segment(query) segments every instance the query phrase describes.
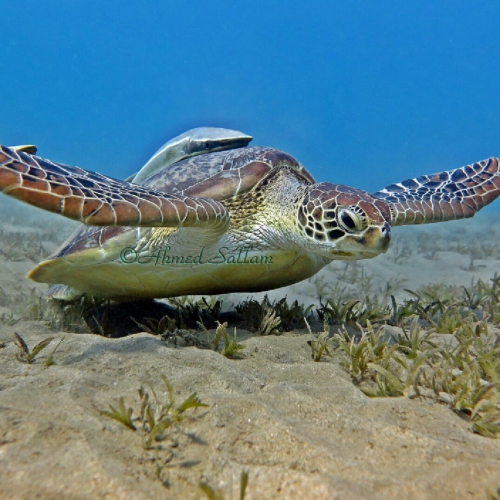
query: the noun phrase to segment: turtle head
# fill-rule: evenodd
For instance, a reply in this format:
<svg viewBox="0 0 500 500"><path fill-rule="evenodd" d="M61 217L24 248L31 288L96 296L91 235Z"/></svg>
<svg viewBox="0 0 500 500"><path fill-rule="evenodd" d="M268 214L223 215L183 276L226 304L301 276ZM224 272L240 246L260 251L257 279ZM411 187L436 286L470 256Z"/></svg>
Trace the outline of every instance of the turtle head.
<svg viewBox="0 0 500 500"><path fill-rule="evenodd" d="M370 258L387 251L390 242L391 222L391 212L388 204L363 191L345 186L328 183L321 183L309 186L298 208L298 214L297 221L299 230L306 239L308 249L315 253L331 259L351 260Z"/></svg>

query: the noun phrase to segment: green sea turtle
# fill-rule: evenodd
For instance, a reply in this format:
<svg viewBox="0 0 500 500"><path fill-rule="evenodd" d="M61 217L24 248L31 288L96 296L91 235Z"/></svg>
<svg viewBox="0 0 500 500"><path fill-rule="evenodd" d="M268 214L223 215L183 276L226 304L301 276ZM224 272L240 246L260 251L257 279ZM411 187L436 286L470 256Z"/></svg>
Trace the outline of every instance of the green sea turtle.
<svg viewBox="0 0 500 500"><path fill-rule="evenodd" d="M179 295L263 291L295 283L313 275L331 261L372 258L388 250L392 226L437 222L470 217L500 194L499 159L492 158L453 170L407 180L372 194L350 187L329 183L317 183L302 165L287 153L268 147L241 147L251 139L241 133L242 142L217 142L225 131L219 128L205 154L203 141L192 151L184 150L174 141L166 144L132 180L141 184L116 180L100 174L48 161L23 151L0 146L0 191L38 207L85 223L54 255L33 269L28 276L35 281L63 285L53 289L52 296L69 300L85 293L120 300L167 297ZM188 142L192 132L184 134Z"/></svg>

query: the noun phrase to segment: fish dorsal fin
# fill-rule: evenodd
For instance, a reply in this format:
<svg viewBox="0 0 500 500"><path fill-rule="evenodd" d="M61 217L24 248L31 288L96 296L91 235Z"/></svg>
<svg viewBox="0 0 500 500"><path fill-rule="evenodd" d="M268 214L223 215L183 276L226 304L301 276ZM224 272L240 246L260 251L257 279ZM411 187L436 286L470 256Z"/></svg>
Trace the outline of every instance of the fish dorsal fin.
<svg viewBox="0 0 500 500"><path fill-rule="evenodd" d="M237 131L221 128L202 127L192 129L170 140L161 147L136 174L130 176L124 180L137 184L142 184L144 180L159 172L170 165L186 158L202 154L239 148L248 145L252 137Z"/></svg>

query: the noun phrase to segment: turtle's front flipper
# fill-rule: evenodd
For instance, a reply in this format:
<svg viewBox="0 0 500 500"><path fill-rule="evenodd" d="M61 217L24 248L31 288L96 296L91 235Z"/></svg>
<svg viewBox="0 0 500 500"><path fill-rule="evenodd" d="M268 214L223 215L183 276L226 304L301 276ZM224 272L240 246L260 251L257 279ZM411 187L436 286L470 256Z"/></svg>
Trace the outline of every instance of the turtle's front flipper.
<svg viewBox="0 0 500 500"><path fill-rule="evenodd" d="M453 170L419 177L391 185L372 195L387 202L391 208L393 225L403 225L440 222L471 217L482 208L495 200L500 194L500 177L499 166L500 158L491 158Z"/></svg>
<svg viewBox="0 0 500 500"><path fill-rule="evenodd" d="M131 184L78 168L59 164L2 146L0 146L0 191L35 206L87 224L103 226L184 227L208 227L221 234L228 226L230 217L223 205L211 199L173 195Z"/></svg>

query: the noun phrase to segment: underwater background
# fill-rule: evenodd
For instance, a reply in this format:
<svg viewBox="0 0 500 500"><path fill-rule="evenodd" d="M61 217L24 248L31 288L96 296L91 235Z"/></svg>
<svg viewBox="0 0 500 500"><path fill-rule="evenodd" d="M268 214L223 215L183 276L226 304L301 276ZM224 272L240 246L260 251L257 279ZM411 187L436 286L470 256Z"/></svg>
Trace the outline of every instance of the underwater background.
<svg viewBox="0 0 500 500"><path fill-rule="evenodd" d="M500 3L495 1L382 1L314 2L261 0L245 1L136 2L84 0L0 1L2 20L0 58L3 74L0 83L0 142L7 145L35 143L41 156L122 178L139 169L157 148L170 138L195 126L229 127L254 136L253 144L273 146L293 154L318 180L342 183L373 191L406 178L452 168L500 154L500 39L497 28L500 21Z"/></svg>
<svg viewBox="0 0 500 500"><path fill-rule="evenodd" d="M357 499L500 500L500 411L500 199L472 219L395 228L388 252L371 260L333 262L311 278L287 287L255 294L246 293L204 297L184 296L161 301L116 303L88 297L68 304L46 299L47 285L26 278L32 268L53 253L80 223L0 195L0 499L241 498L248 500ZM387 0L308 1L192 1L0 0L0 104L0 144L37 144L39 156L124 179L138 170L163 143L188 129L201 126L229 127L254 136L254 144L280 148L300 160L317 180L347 184L373 192L395 182L500 155L500 1ZM88 271L90 279L103 270L96 266Z"/></svg>

